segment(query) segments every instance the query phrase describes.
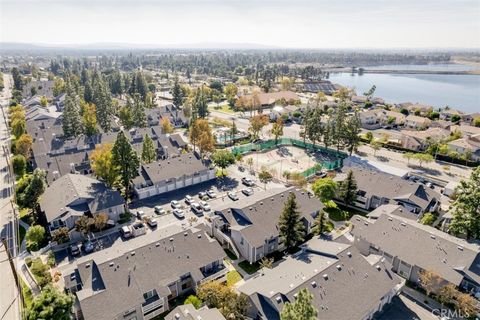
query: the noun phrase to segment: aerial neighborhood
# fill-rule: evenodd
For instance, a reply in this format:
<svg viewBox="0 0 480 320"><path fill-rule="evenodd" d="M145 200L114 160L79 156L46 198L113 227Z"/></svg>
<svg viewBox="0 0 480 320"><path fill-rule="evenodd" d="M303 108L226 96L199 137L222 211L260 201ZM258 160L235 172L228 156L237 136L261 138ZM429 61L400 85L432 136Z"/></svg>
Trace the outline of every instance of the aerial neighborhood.
<svg viewBox="0 0 480 320"><path fill-rule="evenodd" d="M383 83L377 83L364 92L336 82L334 73L368 74L368 55L312 53L323 63L307 63L312 56L301 52L187 51L168 53L126 52L90 54L73 51L62 54L1 54L2 147L5 160L2 205L9 210L2 219L11 219L13 234L3 243L12 263L21 303L21 319L165 319L169 320L282 319L368 320L373 319L438 319L448 313L456 318L475 319L480 313L480 114L449 106L433 106L416 102L392 102L376 93ZM412 64L447 59L444 55L381 53L384 60Z"/></svg>

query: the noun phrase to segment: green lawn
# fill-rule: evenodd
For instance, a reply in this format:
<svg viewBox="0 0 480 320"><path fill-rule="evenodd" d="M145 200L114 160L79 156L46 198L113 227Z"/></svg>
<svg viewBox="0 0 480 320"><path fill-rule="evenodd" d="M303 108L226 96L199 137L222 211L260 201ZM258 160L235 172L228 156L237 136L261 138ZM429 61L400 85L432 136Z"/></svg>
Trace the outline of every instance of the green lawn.
<svg viewBox="0 0 480 320"><path fill-rule="evenodd" d="M243 261L238 264L243 270L249 274L252 274L256 272L260 269L260 263L257 262L252 264L251 265L247 260Z"/></svg>
<svg viewBox="0 0 480 320"><path fill-rule="evenodd" d="M227 104L223 104L219 106L210 106L209 109L212 110L218 111L231 114L233 114L236 112Z"/></svg>
<svg viewBox="0 0 480 320"><path fill-rule="evenodd" d="M225 253L226 253L228 258L231 260L237 260L238 258L233 252L228 249L224 249Z"/></svg>
<svg viewBox="0 0 480 320"><path fill-rule="evenodd" d="M227 286L232 286L236 283L242 279L242 276L235 270L231 270L233 271L229 271L226 276L227 282Z"/></svg>
<svg viewBox="0 0 480 320"><path fill-rule="evenodd" d="M30 288L29 288L21 277L19 277L19 279L22 290L23 297L25 305L25 309L28 309L30 306L32 302L33 298L32 292L31 292Z"/></svg>
<svg viewBox="0 0 480 320"><path fill-rule="evenodd" d="M365 213L361 211L352 208L348 208L342 205L338 204L337 203L336 207L328 207L324 209L328 214L329 218L334 221L343 221L348 220L354 215L360 215L365 216Z"/></svg>

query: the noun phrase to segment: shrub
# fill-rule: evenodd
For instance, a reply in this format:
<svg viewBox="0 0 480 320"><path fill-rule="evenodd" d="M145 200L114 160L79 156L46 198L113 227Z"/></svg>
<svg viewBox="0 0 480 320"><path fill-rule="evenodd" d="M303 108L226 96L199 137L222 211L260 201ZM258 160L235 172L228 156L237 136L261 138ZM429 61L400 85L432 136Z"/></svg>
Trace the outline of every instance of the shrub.
<svg viewBox="0 0 480 320"><path fill-rule="evenodd" d="M37 282L40 287L44 287L52 281L52 278L49 272L49 269L47 265L43 263L41 259L40 258L36 258L36 259L32 261L32 263L30 267L30 270L35 277L35 278Z"/></svg>
<svg viewBox="0 0 480 320"><path fill-rule="evenodd" d="M68 228L64 227L62 227L52 232L52 240L57 242L60 244L65 243L69 241L69 232Z"/></svg>
<svg viewBox="0 0 480 320"><path fill-rule="evenodd" d="M38 225L34 225L27 230L26 236L26 240L27 250L30 251L36 251L40 248L43 243L45 239L45 230L42 226Z"/></svg>
<svg viewBox="0 0 480 320"><path fill-rule="evenodd" d="M28 266L26 267L30 267L32 264L32 259L31 257L27 257L26 259L25 257L25 264Z"/></svg>
<svg viewBox="0 0 480 320"><path fill-rule="evenodd" d="M431 213L427 213L422 217L421 222L422 224L427 225L431 225L435 222L437 218L435 214Z"/></svg>
<svg viewBox="0 0 480 320"><path fill-rule="evenodd" d="M184 304L191 304L196 308L194 309L199 309L202 305L202 300L197 297L198 296L193 295L189 295L185 301L184 300Z"/></svg>
<svg viewBox="0 0 480 320"><path fill-rule="evenodd" d="M19 154L20 155L16 155L13 157L12 164L14 172L17 176L21 177L25 174L26 168L26 160L24 156Z"/></svg>

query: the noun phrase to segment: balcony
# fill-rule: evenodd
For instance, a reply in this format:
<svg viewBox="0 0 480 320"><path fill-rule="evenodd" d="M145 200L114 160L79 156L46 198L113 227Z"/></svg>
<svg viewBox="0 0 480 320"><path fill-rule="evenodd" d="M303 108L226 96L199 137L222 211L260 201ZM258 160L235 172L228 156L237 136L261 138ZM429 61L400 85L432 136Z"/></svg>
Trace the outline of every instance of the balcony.
<svg viewBox="0 0 480 320"><path fill-rule="evenodd" d="M202 283L207 282L212 280L216 280L226 275L228 271L228 268L222 263L208 270L201 270L205 278L199 282Z"/></svg>

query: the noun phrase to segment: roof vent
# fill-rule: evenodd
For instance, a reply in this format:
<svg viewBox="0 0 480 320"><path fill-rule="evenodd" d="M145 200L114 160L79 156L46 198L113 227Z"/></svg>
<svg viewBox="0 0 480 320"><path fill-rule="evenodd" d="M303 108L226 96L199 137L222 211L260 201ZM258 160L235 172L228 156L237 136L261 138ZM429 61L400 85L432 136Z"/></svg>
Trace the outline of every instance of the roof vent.
<svg viewBox="0 0 480 320"><path fill-rule="evenodd" d="M462 246L458 246L457 248L458 250L463 251L463 247Z"/></svg>
<svg viewBox="0 0 480 320"><path fill-rule="evenodd" d="M390 217L388 217L389 222L390 221L392 221L394 220Z"/></svg>
<svg viewBox="0 0 480 320"><path fill-rule="evenodd" d="M109 265L111 267L115 266L114 265L114 262L110 262Z"/></svg>
<svg viewBox="0 0 480 320"><path fill-rule="evenodd" d="M198 238L200 239L202 236L201 234L198 234L197 237Z"/></svg>
<svg viewBox="0 0 480 320"><path fill-rule="evenodd" d="M314 289L317 285L318 284L314 281L311 282L312 287L314 287Z"/></svg>
<svg viewBox="0 0 480 320"><path fill-rule="evenodd" d="M364 222L364 225L367 226L368 226L368 222Z"/></svg>
<svg viewBox="0 0 480 320"><path fill-rule="evenodd" d="M260 205L263 205L263 202L260 202Z"/></svg>
<svg viewBox="0 0 480 320"><path fill-rule="evenodd" d="M401 225L402 226L406 227L406 223L404 222L402 222Z"/></svg>
<svg viewBox="0 0 480 320"><path fill-rule="evenodd" d="M85 268L89 268L90 267L90 263L87 263L85 266Z"/></svg>
<svg viewBox="0 0 480 320"><path fill-rule="evenodd" d="M132 251L131 254L131 256L134 256L135 255L135 251Z"/></svg>
<svg viewBox="0 0 480 320"><path fill-rule="evenodd" d="M180 314L178 313L175 314L175 319L180 319Z"/></svg>
<svg viewBox="0 0 480 320"><path fill-rule="evenodd" d="M314 269L314 272L317 273L318 273L318 269Z"/></svg>
<svg viewBox="0 0 480 320"><path fill-rule="evenodd" d="M155 245L157 247L161 246L159 245L161 244L157 242Z"/></svg>
<svg viewBox="0 0 480 320"><path fill-rule="evenodd" d="M185 231L184 236L188 236L188 233L186 232Z"/></svg>
<svg viewBox="0 0 480 320"><path fill-rule="evenodd" d="M341 265L337 265L336 267L338 271L339 269L339 272L342 268Z"/></svg>
<svg viewBox="0 0 480 320"><path fill-rule="evenodd" d="M322 277L326 280L328 280L328 274L323 274L323 276Z"/></svg>
<svg viewBox="0 0 480 320"><path fill-rule="evenodd" d="M297 299L298 295L298 293L296 293L292 296L296 299Z"/></svg>
<svg viewBox="0 0 480 320"><path fill-rule="evenodd" d="M173 238L168 239L172 242L173 240L174 242L174 238Z"/></svg>
<svg viewBox="0 0 480 320"><path fill-rule="evenodd" d="M353 257L352 256L351 252L347 252L347 256L349 257Z"/></svg>
<svg viewBox="0 0 480 320"><path fill-rule="evenodd" d="M376 269L379 271L381 271L381 269L380 265L376 265Z"/></svg>
<svg viewBox="0 0 480 320"><path fill-rule="evenodd" d="M276 299L277 303L281 303L282 301L282 300L281 296L278 296L274 299Z"/></svg>
<svg viewBox="0 0 480 320"><path fill-rule="evenodd" d="M430 235L431 240L432 239L436 239L435 235L431 234Z"/></svg>

